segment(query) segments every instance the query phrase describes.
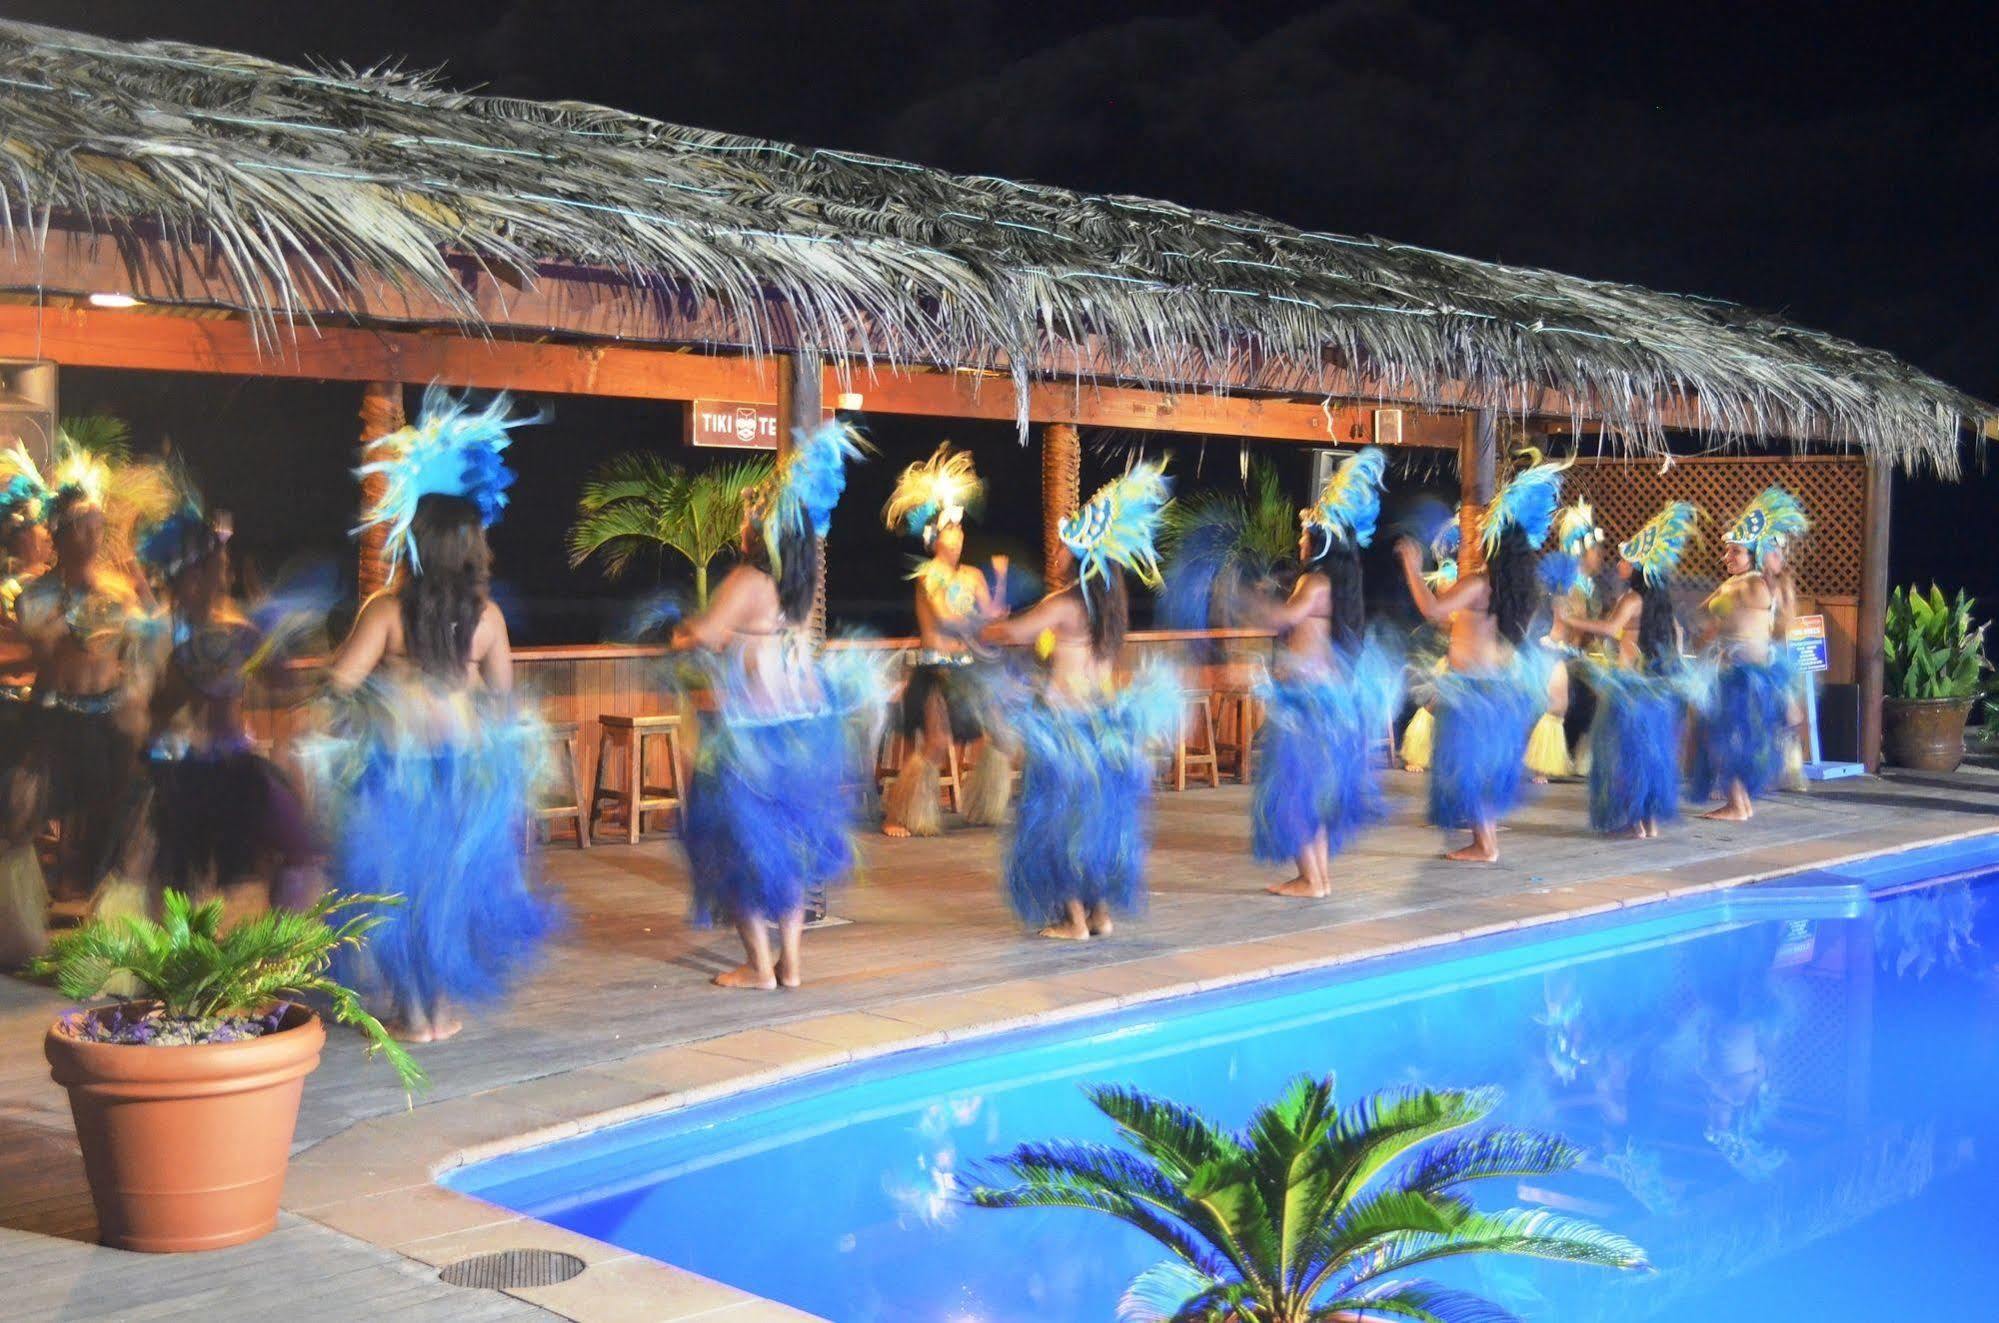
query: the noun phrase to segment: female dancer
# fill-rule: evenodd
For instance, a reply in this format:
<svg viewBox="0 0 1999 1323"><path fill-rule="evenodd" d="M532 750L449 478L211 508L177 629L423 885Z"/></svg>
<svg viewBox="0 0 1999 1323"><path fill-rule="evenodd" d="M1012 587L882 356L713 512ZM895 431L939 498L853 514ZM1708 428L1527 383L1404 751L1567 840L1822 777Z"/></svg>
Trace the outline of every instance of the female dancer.
<svg viewBox="0 0 1999 1323"><path fill-rule="evenodd" d="M1430 818L1439 828L1472 830L1473 842L1445 855L1456 861L1489 862L1498 860L1497 824L1519 799L1527 741L1538 714L1544 710L1548 683L1540 650L1527 647L1527 633L1538 607L1537 549L1547 537L1558 501L1563 464L1538 463L1516 474L1484 511L1482 537L1486 563L1482 572L1463 576L1440 596L1432 593L1421 572L1421 553L1411 539L1397 543L1408 589L1420 615L1435 624L1451 619L1450 670L1438 679L1434 766L1430 778Z"/></svg>
<svg viewBox="0 0 1999 1323"><path fill-rule="evenodd" d="M1602 621L1561 613L1560 623L1575 636L1610 639L1618 649L1614 662L1592 664L1592 681L1601 698L1591 735L1589 820L1594 831L1643 839L1659 836L1659 823L1679 816L1684 700L1677 683L1682 673L1682 638L1672 603L1672 577L1697 527L1701 512L1690 503L1675 501L1669 504L1619 548L1618 573L1629 589Z"/></svg>
<svg viewBox="0 0 1999 1323"><path fill-rule="evenodd" d="M140 560L168 600L168 651L151 704L152 730L147 769L151 784L150 827L154 844L153 877L156 887L187 891L239 882L266 867L272 906L302 910L316 898L317 855L301 800L284 773L254 750L242 709L246 683L283 646L283 619L272 619L263 628L244 615L228 593L227 520L209 517L192 498L182 510L148 531L139 545Z"/></svg>
<svg viewBox="0 0 1999 1323"><path fill-rule="evenodd" d="M1128 621L1127 568L1150 587L1160 582L1152 539L1169 490L1162 463L1140 463L1100 490L1058 529L1065 555L1050 570L1050 580L1075 579L1022 614L986 625L981 637L1002 646L1033 643L1050 666L1039 698L1016 711L1012 725L1023 746L1022 787L1003 873L1008 898L1016 916L1048 938L1080 940L1111 933L1114 913L1135 910L1143 901L1147 811L1154 774L1151 746L1180 721L1181 698L1177 679L1153 668L1119 692L1112 676Z"/></svg>
<svg viewBox="0 0 1999 1323"><path fill-rule="evenodd" d="M502 393L480 412L436 386L426 392L418 423L370 443L361 472L387 479L362 526L385 526L391 585L366 603L327 669L334 716L326 734L302 743L301 754L317 785L314 801L328 815L334 885L349 894L397 898L343 974L363 987L394 1034L409 1042L442 1041L463 1028L456 1007L498 999L522 977L557 922L555 908L534 890L522 841L546 754L546 731L512 703L512 661L506 621L488 594L491 558L485 530L501 515L512 476L501 460L510 429L541 419L508 417L512 402Z"/></svg>
<svg viewBox="0 0 1999 1323"><path fill-rule="evenodd" d="M1720 639L1720 668L1713 704L1707 715L1694 762L1692 794L1703 801L1719 793L1725 802L1703 815L1716 820L1743 821L1753 816L1754 800L1775 787L1784 770L1794 706L1795 671L1787 650L1774 643L1792 608L1784 557L1792 541L1810 530L1802 505L1781 487L1764 490L1724 536L1724 566L1729 576L1708 600L1709 637Z"/></svg>
<svg viewBox="0 0 1999 1323"><path fill-rule="evenodd" d="M14 614L20 594L46 567L51 548L44 521L49 494L31 457L18 447L0 453L0 968L12 968L39 954L46 944L46 888L34 839L36 800L32 753L36 742L31 698L35 680L35 655Z"/></svg>
<svg viewBox="0 0 1999 1323"><path fill-rule="evenodd" d="M1419 673L1424 678L1411 688L1420 702L1404 730L1399 755L1405 771L1428 772L1434 757L1435 723L1435 697L1433 677L1448 671L1449 618L1425 628L1424 641L1415 652L1425 662ZM1432 535L1427 546L1434 567L1422 575L1433 594L1442 594L1456 583L1458 576L1457 555L1461 545L1462 510L1453 510L1448 519ZM1434 645L1427 641L1434 636Z"/></svg>
<svg viewBox="0 0 1999 1323"><path fill-rule="evenodd" d="M1400 664L1366 642L1363 632L1360 551L1370 544L1378 517L1386 454L1370 446L1342 462L1313 506L1301 511L1300 561L1306 567L1285 604L1262 613L1266 624L1284 633L1274 675L1260 688L1266 716L1257 736L1262 774L1256 783L1252 813L1254 855L1263 862L1297 861L1298 875L1267 890L1283 896L1323 898L1330 894L1330 858L1361 827L1377 819L1381 811L1370 755L1400 701Z"/></svg>
<svg viewBox="0 0 1999 1323"><path fill-rule="evenodd" d="M979 628L998 613L983 573L960 563L966 507L976 505L983 491L968 452L953 452L945 442L929 460L905 468L883 513L888 528L920 537L931 556L916 569L915 611L921 651L914 656L902 697L899 724L910 750L884 798L884 834L891 837L934 836L942 831L939 774L954 739L963 746L988 735L991 707L990 686L971 644ZM1013 763L989 737L961 787L960 808L968 824L993 826L1003 818L1012 787ZM1004 591L1007 558L993 558L995 583Z"/></svg>
<svg viewBox="0 0 1999 1323"><path fill-rule="evenodd" d="M1556 611L1546 642L1564 657L1559 678L1551 677L1551 690L1559 687L1564 749L1569 774L1586 777L1589 765L1589 730L1597 703L1589 682L1588 652L1602 653L1602 640L1564 625L1564 618L1602 619L1606 603L1598 585L1604 569L1606 533L1596 522L1591 504L1580 500L1564 508L1557 517L1555 531L1556 551L1542 558L1542 582L1554 598Z"/></svg>
<svg viewBox="0 0 1999 1323"><path fill-rule="evenodd" d="M823 540L845 483L845 463L861 454L855 435L831 422L806 435L785 455L771 479L745 497L740 543L743 561L726 576L706 611L675 630L674 647L703 653L717 710L703 725L682 823L698 923L728 922L739 934L747 960L713 979L720 987L746 989L796 988L802 982L801 943L808 895L852 870L856 744L849 717L880 712L882 701L857 650L814 658L809 626ZM773 954L768 929L778 929L778 950Z"/></svg>

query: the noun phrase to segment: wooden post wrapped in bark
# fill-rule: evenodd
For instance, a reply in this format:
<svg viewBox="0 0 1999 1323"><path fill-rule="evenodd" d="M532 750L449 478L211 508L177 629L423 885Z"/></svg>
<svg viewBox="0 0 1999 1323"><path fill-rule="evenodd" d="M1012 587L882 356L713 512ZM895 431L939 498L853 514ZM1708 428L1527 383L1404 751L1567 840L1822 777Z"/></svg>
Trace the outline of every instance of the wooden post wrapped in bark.
<svg viewBox="0 0 1999 1323"><path fill-rule="evenodd" d="M364 385L360 412L362 447L407 425L403 404L403 386L396 382L372 382ZM363 530L359 538L358 584L360 600L364 601L387 586L388 568L385 552L386 528L375 526ZM361 479L361 507L366 510L378 499L386 482L385 476L374 474Z"/></svg>
<svg viewBox="0 0 1999 1323"><path fill-rule="evenodd" d="M823 414L822 391L822 363L816 354L797 353L780 358L778 388L778 458L789 452L795 437L819 425ZM813 603L810 620L810 632L815 644L823 644L826 632L826 606L825 539L820 539L818 546L818 571L815 578Z"/></svg>
<svg viewBox="0 0 1999 1323"><path fill-rule="evenodd" d="M1892 468L1886 460L1876 458L1868 460L1862 541L1863 553L1857 608L1855 676L1859 689L1859 759L1870 772L1878 770L1881 758L1882 719L1885 678L1883 644L1889 583L1889 542L1892 484Z"/></svg>
<svg viewBox="0 0 1999 1323"><path fill-rule="evenodd" d="M1484 510L1495 494L1497 469L1497 418L1493 410L1479 410L1465 416L1465 434L1459 450L1461 512L1460 517L1461 546L1458 558L1459 575L1464 578L1484 571L1484 553L1482 536Z"/></svg>
<svg viewBox="0 0 1999 1323"><path fill-rule="evenodd" d="M1042 486L1044 529L1044 550L1043 573L1047 591L1051 592L1066 585L1068 575L1057 577L1056 568L1062 557L1062 545L1059 532L1061 522L1079 509L1081 454L1079 433L1071 424L1050 424L1044 429L1042 441Z"/></svg>

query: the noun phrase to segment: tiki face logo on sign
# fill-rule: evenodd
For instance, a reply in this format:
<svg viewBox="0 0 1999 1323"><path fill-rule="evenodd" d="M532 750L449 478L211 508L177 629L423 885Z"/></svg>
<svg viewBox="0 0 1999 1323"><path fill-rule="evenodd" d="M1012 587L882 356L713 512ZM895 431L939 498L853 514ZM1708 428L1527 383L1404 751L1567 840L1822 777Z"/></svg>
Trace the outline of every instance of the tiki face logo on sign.
<svg viewBox="0 0 1999 1323"><path fill-rule="evenodd" d="M735 411L735 436L738 443L745 446L756 445L760 429L759 411L753 406L739 406Z"/></svg>

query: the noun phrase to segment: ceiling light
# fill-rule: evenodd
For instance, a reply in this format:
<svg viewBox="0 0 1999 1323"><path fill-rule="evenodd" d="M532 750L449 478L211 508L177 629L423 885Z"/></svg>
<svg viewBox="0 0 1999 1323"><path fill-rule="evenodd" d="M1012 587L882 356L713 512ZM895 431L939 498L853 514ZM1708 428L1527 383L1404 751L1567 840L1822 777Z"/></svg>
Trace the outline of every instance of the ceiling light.
<svg viewBox="0 0 1999 1323"><path fill-rule="evenodd" d="M118 309L136 307L141 300L126 293L112 292L98 292L88 295L88 302L94 307Z"/></svg>

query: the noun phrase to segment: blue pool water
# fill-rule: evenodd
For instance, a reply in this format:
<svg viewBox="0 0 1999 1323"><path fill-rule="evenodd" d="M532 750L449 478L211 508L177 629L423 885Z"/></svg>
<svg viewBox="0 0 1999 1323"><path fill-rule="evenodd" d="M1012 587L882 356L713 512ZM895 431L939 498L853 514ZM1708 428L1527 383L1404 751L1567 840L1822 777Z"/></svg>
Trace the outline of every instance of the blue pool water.
<svg viewBox="0 0 1999 1323"><path fill-rule="evenodd" d="M1644 1245L1659 1270L1646 1276L1504 1259L1459 1264L1447 1276L1534 1320L1966 1318L1999 1316L1999 1265L1988 1250L1999 1207L1999 921L1992 906L1994 846L1905 856L1734 893L1263 984L987 1041L912 1052L490 1162L454 1175L458 1189L830 1318L947 1323L1112 1319L1125 1283L1161 1256L1144 1237L1087 1212L985 1212L954 1200L976 1162L1030 1139L1111 1137L1080 1086L1117 1081L1195 1105L1234 1126L1298 1072L1336 1073L1344 1099L1397 1084L1504 1086L1503 1120L1564 1132L1590 1153L1585 1168L1557 1179L1489 1187L1487 1202L1546 1207L1594 1218Z"/></svg>

